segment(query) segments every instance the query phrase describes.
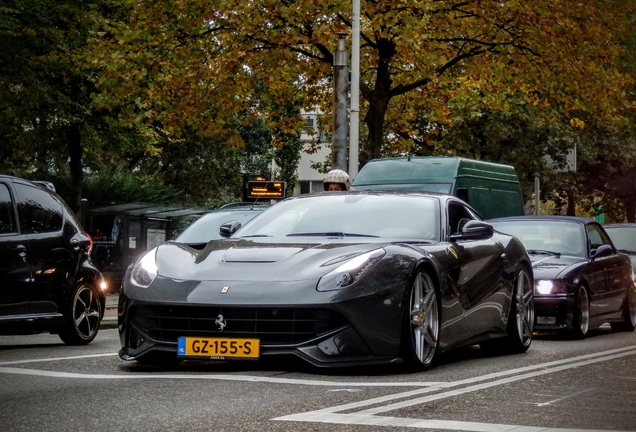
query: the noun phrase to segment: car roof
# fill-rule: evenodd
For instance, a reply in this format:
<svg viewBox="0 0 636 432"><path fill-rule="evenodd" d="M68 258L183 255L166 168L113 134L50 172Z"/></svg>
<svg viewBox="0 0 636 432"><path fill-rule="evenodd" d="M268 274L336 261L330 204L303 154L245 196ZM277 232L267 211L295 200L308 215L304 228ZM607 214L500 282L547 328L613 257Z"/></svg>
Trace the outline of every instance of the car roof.
<svg viewBox="0 0 636 432"><path fill-rule="evenodd" d="M52 182L37 180L31 180L16 176L7 174L0 174L0 180L8 181L13 182L19 182L27 184L44 190L50 192L57 194L55 187Z"/></svg>
<svg viewBox="0 0 636 432"><path fill-rule="evenodd" d="M602 225L606 228L622 228L626 227L633 228L631 227L636 228L636 223L630 223L624 222L626 223L613 223Z"/></svg>
<svg viewBox="0 0 636 432"><path fill-rule="evenodd" d="M595 223L596 221L590 218L576 216L556 215L526 215L524 216L513 216L489 219L488 222L520 221L561 221L574 222L584 224Z"/></svg>
<svg viewBox="0 0 636 432"><path fill-rule="evenodd" d="M288 198L286 199L304 199L329 196L338 195L358 195L381 196L411 196L432 197L442 199L442 200L449 199L461 200L451 195L442 193L425 191L403 191L401 190L397 191L367 190L359 191L351 190L349 191L330 191L311 193L301 195Z"/></svg>

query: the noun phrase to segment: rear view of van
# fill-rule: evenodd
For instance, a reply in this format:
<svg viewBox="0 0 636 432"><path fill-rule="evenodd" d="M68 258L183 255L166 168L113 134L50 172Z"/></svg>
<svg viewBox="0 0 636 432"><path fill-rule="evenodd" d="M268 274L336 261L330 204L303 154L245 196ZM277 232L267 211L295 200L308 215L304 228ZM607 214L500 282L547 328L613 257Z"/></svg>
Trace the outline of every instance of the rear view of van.
<svg viewBox="0 0 636 432"><path fill-rule="evenodd" d="M450 194L462 199L476 209L484 219L524 214L523 196L516 170L512 166L458 157L429 156L374 159L366 163L352 182L352 186L355 190L412 191L428 191Z"/></svg>

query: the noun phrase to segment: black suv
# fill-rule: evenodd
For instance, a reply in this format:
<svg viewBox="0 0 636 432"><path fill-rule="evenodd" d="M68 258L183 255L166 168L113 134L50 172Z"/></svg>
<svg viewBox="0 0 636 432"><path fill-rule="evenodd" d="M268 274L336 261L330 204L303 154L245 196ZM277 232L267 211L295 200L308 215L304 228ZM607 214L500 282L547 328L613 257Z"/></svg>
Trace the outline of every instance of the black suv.
<svg viewBox="0 0 636 432"><path fill-rule="evenodd" d="M104 312L106 287L100 272L92 263L89 256L92 246L92 241L63 200L50 187L11 176L0 175L0 334L31 334L41 332L50 332L58 335L66 344L81 345L90 343L96 337Z"/></svg>

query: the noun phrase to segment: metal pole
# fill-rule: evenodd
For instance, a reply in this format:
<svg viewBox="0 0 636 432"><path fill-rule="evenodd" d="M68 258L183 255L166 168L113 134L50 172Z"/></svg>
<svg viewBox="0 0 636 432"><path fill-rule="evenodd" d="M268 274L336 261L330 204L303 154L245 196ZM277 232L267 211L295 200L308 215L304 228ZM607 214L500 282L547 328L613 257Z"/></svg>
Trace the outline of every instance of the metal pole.
<svg viewBox="0 0 636 432"><path fill-rule="evenodd" d="M351 60L351 80L350 103L350 120L349 143L349 175L352 180L357 175L359 162L359 92L360 70L360 0L352 0L352 37Z"/></svg>
<svg viewBox="0 0 636 432"><path fill-rule="evenodd" d="M535 210L534 214L538 216L539 214L540 216L540 179L538 175L536 175L535 178L534 182L535 196Z"/></svg>
<svg viewBox="0 0 636 432"><path fill-rule="evenodd" d="M331 155L331 169L337 169L346 170L346 155L348 115L347 111L348 101L349 73L349 60L345 42L346 33L338 33L338 47L334 57L334 107L333 116L334 130L332 142Z"/></svg>

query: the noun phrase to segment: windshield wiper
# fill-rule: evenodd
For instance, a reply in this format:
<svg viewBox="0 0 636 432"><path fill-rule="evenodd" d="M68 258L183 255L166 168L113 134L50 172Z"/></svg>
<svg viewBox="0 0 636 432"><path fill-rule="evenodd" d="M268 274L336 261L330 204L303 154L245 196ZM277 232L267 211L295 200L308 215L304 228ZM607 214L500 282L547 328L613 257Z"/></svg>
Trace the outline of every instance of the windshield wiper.
<svg viewBox="0 0 636 432"><path fill-rule="evenodd" d="M542 255L540 254L547 255L551 255L559 257L561 256L561 253L547 250L534 249L530 249L526 251L529 253L527 254L533 254Z"/></svg>
<svg viewBox="0 0 636 432"><path fill-rule="evenodd" d="M294 236L309 236L342 237L379 237L375 235L361 234L352 233L336 232L308 232L306 233L296 233L288 234L287 237Z"/></svg>
<svg viewBox="0 0 636 432"><path fill-rule="evenodd" d="M624 253L632 254L636 254L636 251L624 249L620 249L617 251Z"/></svg>
<svg viewBox="0 0 636 432"><path fill-rule="evenodd" d="M260 234L257 234L253 235L242 236L239 238L248 238L265 237L273 237L270 235Z"/></svg>

